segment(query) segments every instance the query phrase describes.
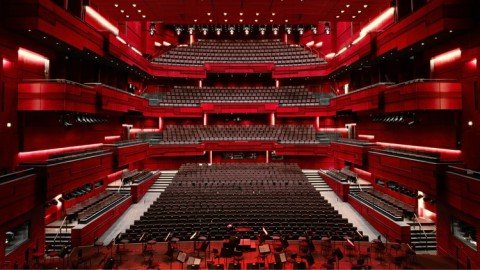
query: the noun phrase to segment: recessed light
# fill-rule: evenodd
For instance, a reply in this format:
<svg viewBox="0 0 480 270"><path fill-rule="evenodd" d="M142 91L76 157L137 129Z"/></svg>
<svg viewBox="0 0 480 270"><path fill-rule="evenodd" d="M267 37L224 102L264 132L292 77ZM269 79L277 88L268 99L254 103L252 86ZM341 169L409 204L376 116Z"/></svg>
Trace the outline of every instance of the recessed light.
<svg viewBox="0 0 480 270"><path fill-rule="evenodd" d="M422 41L421 46L424 46L426 44L423 42Z"/></svg>
<svg viewBox="0 0 480 270"><path fill-rule="evenodd" d="M435 40L439 39L437 38L439 37L434 37Z"/></svg>
<svg viewBox="0 0 480 270"><path fill-rule="evenodd" d="M473 126L473 121L469 121L467 122L468 126ZM8 126L9 122L8 124L7 122L7 128Z"/></svg>
<svg viewBox="0 0 480 270"><path fill-rule="evenodd" d="M209 18L209 22L212 22L214 20L210 19Z"/></svg>
<svg viewBox="0 0 480 270"><path fill-rule="evenodd" d="M116 7L120 6L116 3L113 5Z"/></svg>
<svg viewBox="0 0 480 270"><path fill-rule="evenodd" d="M207 16L211 16L211 13L209 12L208 11Z"/></svg>
<svg viewBox="0 0 480 270"><path fill-rule="evenodd" d="M129 18L131 16L127 15L126 14L126 18Z"/></svg>
<svg viewBox="0 0 480 270"><path fill-rule="evenodd" d="M9 129L12 125L9 121L6 125Z"/></svg>
<svg viewBox="0 0 480 270"><path fill-rule="evenodd" d="M288 19L286 19L285 22L288 23Z"/></svg>
<svg viewBox="0 0 480 270"><path fill-rule="evenodd" d="M137 10L139 14L140 13L143 11L140 9Z"/></svg>
<svg viewBox="0 0 480 270"><path fill-rule="evenodd" d="M123 8L122 10L120 10L121 13L125 13L124 12Z"/></svg>
<svg viewBox="0 0 480 270"><path fill-rule="evenodd" d="M358 13L361 13L363 11L359 10L358 9Z"/></svg>
<svg viewBox="0 0 480 270"><path fill-rule="evenodd" d="M227 16L227 13L225 12L222 14L225 16Z"/></svg>
<svg viewBox="0 0 480 270"><path fill-rule="evenodd" d="M228 22L228 19L223 20L226 22Z"/></svg>
<svg viewBox="0 0 480 270"><path fill-rule="evenodd" d="M272 13L272 16L275 16L276 14L277 13Z"/></svg>
<svg viewBox="0 0 480 270"><path fill-rule="evenodd" d="M136 4L134 3L131 5L134 7L136 7Z"/></svg>
<svg viewBox="0 0 480 270"><path fill-rule="evenodd" d="M243 22L243 19L239 19L239 22Z"/></svg>
<svg viewBox="0 0 480 270"><path fill-rule="evenodd" d="M142 15L142 18L146 18L146 15Z"/></svg>
<svg viewBox="0 0 480 270"><path fill-rule="evenodd" d="M341 13L344 13L346 11L342 10L341 9Z"/></svg>
<svg viewBox="0 0 480 270"><path fill-rule="evenodd" d="M453 31L454 30L449 30L449 33L452 33Z"/></svg>
<svg viewBox="0 0 480 270"><path fill-rule="evenodd" d="M341 16L337 15L336 18L339 18Z"/></svg>
<svg viewBox="0 0 480 270"><path fill-rule="evenodd" d="M350 4L346 4L346 7L349 8L350 6Z"/></svg>
<svg viewBox="0 0 480 270"><path fill-rule="evenodd" d="M352 18L356 18L356 16L354 15L352 15Z"/></svg>
<svg viewBox="0 0 480 270"><path fill-rule="evenodd" d="M369 6L366 4L362 6L365 8L367 8Z"/></svg>
<svg viewBox="0 0 480 270"><path fill-rule="evenodd" d="M253 20L256 22L258 22L258 19Z"/></svg>
<svg viewBox="0 0 480 270"><path fill-rule="evenodd" d="M270 19L270 22L273 22L273 19Z"/></svg>
<svg viewBox="0 0 480 270"><path fill-rule="evenodd" d="M197 19L194 19L194 22L197 22Z"/></svg>
<svg viewBox="0 0 480 270"><path fill-rule="evenodd" d="M243 12L240 12L239 15L242 16L243 16Z"/></svg>
<svg viewBox="0 0 480 270"><path fill-rule="evenodd" d="M257 11L256 16L259 16L260 13L259 14Z"/></svg>

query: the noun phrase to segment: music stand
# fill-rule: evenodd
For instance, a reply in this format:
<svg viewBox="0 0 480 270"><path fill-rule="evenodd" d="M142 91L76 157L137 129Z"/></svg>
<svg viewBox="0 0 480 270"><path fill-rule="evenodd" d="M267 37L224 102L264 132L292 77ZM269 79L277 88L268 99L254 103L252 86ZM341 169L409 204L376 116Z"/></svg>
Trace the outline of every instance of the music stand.
<svg viewBox="0 0 480 270"><path fill-rule="evenodd" d="M276 265L281 265L282 267L280 268L284 269L284 266L287 260L285 251L280 253L274 254L275 262ZM277 269L276 266L275 269Z"/></svg>
<svg viewBox="0 0 480 270"><path fill-rule="evenodd" d="M182 267L180 268L183 269L183 265L187 259L187 253L183 252L184 251L179 251L177 257L176 255L176 260L181 263Z"/></svg>
<svg viewBox="0 0 480 270"><path fill-rule="evenodd" d="M267 263L267 257L271 252L269 244L264 244L258 247L258 248L260 256L259 257L265 262L263 263Z"/></svg>

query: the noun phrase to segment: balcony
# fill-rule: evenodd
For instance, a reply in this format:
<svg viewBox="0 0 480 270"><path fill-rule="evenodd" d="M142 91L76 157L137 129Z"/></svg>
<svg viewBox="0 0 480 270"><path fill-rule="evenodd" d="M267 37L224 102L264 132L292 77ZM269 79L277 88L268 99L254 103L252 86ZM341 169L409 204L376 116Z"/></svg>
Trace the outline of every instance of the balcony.
<svg viewBox="0 0 480 270"><path fill-rule="evenodd" d="M19 83L18 90L18 107L19 111L67 111L87 113L94 113L96 110L96 91L91 87L71 81L60 79L56 79L52 80L30 80Z"/></svg>
<svg viewBox="0 0 480 270"><path fill-rule="evenodd" d="M422 110L462 110L462 88L460 83L449 80L437 80L417 79L392 86L384 93L385 106L384 111L388 113L396 112Z"/></svg>

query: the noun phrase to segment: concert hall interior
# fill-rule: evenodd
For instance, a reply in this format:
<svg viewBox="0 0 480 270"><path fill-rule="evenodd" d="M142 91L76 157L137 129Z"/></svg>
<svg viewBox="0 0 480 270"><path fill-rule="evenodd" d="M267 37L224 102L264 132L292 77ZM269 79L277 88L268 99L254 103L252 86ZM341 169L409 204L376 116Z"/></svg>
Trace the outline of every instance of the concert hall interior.
<svg viewBox="0 0 480 270"><path fill-rule="evenodd" d="M479 234L480 228L480 67L480 0L59 0L0 0L0 250L0 268L138 269L476 269L480 268Z"/></svg>

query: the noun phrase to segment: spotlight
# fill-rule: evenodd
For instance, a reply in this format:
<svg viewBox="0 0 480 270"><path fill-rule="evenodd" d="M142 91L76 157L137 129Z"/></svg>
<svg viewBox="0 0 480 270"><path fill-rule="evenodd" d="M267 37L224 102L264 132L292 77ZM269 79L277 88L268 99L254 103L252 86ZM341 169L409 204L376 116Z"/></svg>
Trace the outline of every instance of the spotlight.
<svg viewBox="0 0 480 270"><path fill-rule="evenodd" d="M297 29L300 35L303 35L304 31L304 28L302 27L298 27Z"/></svg>
<svg viewBox="0 0 480 270"><path fill-rule="evenodd" d="M202 28L202 32L204 36L206 36L208 31L208 29L209 28L206 27Z"/></svg>
<svg viewBox="0 0 480 270"><path fill-rule="evenodd" d="M151 36L154 36L156 32L156 27L155 23L151 22L153 23L150 23L150 25L149 32Z"/></svg>
<svg viewBox="0 0 480 270"><path fill-rule="evenodd" d="M245 25L244 30L245 35L249 35L250 29L250 27L246 26Z"/></svg>
<svg viewBox="0 0 480 270"><path fill-rule="evenodd" d="M287 33L287 34L291 34L292 28L289 26L288 25L285 29Z"/></svg>
<svg viewBox="0 0 480 270"><path fill-rule="evenodd" d="M311 27L311 29L313 33L313 34L317 34L317 28L315 27Z"/></svg>
<svg viewBox="0 0 480 270"><path fill-rule="evenodd" d="M234 35L235 29L234 27L229 27L229 31L230 35Z"/></svg>
<svg viewBox="0 0 480 270"><path fill-rule="evenodd" d="M473 121L468 121L467 124L469 126L473 126Z"/></svg>
<svg viewBox="0 0 480 270"><path fill-rule="evenodd" d="M192 35L195 29L195 28L196 27L192 26L188 28L188 31L190 35Z"/></svg>
<svg viewBox="0 0 480 270"><path fill-rule="evenodd" d="M219 35L221 34L222 28L218 27L216 29L216 34Z"/></svg>
<svg viewBox="0 0 480 270"><path fill-rule="evenodd" d="M329 35L331 30L330 27L330 26L329 22L325 22L324 27L324 31L326 35Z"/></svg>
<svg viewBox="0 0 480 270"><path fill-rule="evenodd" d="M271 30L273 30L273 34L276 35L278 34L279 28L277 27L275 27Z"/></svg>
<svg viewBox="0 0 480 270"><path fill-rule="evenodd" d="M266 28L264 27L260 27L259 30L260 30L260 34L263 35L265 34Z"/></svg>
<svg viewBox="0 0 480 270"><path fill-rule="evenodd" d="M181 34L182 30L182 28L181 27L177 27L176 29L175 27L176 34L179 35Z"/></svg>

